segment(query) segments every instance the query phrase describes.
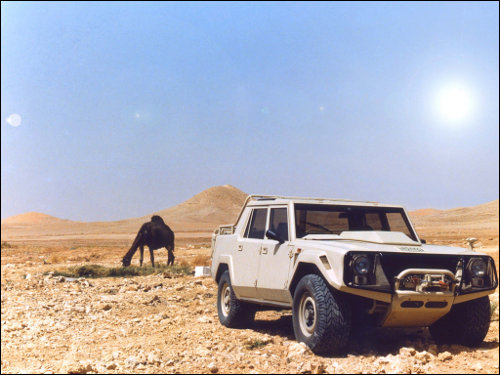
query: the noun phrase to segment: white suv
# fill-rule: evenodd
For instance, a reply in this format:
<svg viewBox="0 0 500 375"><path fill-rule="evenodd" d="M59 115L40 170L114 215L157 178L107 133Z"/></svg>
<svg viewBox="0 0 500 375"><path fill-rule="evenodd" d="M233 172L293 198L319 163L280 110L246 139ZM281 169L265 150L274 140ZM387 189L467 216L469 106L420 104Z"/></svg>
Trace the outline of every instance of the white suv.
<svg viewBox="0 0 500 375"><path fill-rule="evenodd" d="M491 313L488 295L494 292L498 282L494 261L490 256L462 248L428 245L419 238L403 207L372 202L357 202L345 200L252 195L248 197L235 225L221 225L212 238L212 256L211 275L218 285L218 314L221 323L228 327L245 326L253 321L256 310L268 308L291 308L293 313L293 327L297 341L305 342L315 353L330 353L345 348L352 330L367 322L384 327L429 327L434 340L439 343L456 343L472 346L480 345L488 331Z"/></svg>

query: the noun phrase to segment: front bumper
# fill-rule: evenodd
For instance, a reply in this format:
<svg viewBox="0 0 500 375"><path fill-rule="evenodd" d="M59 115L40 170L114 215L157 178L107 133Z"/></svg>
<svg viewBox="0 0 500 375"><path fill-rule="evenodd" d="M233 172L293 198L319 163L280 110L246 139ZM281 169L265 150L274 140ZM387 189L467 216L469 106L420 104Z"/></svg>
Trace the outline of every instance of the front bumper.
<svg viewBox="0 0 500 375"><path fill-rule="evenodd" d="M414 327L429 326L449 312L454 304L461 303L493 293L498 284L498 280L494 263L491 257L479 255L475 256L442 255L378 253L370 254L373 264L370 275L363 279L368 282L362 286L355 283L354 273L350 267L350 261L353 255L364 254L359 252L351 252L346 255L344 265L344 284L342 291L382 302L380 325L387 327ZM473 258L483 258L487 264L487 271L484 277L484 285L480 287L472 286L466 270L467 263Z"/></svg>

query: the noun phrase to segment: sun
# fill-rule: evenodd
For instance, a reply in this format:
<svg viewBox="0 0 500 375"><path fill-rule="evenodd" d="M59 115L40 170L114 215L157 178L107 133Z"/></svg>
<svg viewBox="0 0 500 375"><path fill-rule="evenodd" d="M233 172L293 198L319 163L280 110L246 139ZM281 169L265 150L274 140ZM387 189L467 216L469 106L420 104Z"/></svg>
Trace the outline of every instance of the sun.
<svg viewBox="0 0 500 375"><path fill-rule="evenodd" d="M472 95L469 89L463 85L455 83L443 87L436 95L436 110L443 121L454 124L466 121L472 113L474 108L474 104Z"/></svg>

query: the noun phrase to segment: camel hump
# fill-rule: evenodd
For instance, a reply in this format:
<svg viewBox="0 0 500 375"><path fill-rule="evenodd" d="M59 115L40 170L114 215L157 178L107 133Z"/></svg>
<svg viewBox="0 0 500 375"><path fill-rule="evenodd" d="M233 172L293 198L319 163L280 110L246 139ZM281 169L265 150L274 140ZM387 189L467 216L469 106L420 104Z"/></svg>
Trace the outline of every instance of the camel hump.
<svg viewBox="0 0 500 375"><path fill-rule="evenodd" d="M154 222L158 223L165 224L163 220L160 216L156 215L154 215L153 217L152 215L151 221Z"/></svg>

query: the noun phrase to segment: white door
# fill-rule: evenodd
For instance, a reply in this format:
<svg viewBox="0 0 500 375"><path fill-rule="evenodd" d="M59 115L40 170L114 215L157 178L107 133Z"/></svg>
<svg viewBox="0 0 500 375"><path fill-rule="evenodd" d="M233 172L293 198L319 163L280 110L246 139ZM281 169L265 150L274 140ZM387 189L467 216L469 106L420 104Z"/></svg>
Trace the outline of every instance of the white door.
<svg viewBox="0 0 500 375"><path fill-rule="evenodd" d="M254 208L251 213L243 236L238 239L237 244L237 248L234 253L234 261L233 265L234 275L234 280L231 280L233 289L238 297L251 298L257 298L257 293L256 284L260 263L259 256L264 237L267 220L268 208Z"/></svg>
<svg viewBox="0 0 500 375"><path fill-rule="evenodd" d="M283 242L282 244L276 240L270 239L266 236L262 242L262 247L260 257L260 262L257 286L258 295L262 299L290 303L292 302L292 298L288 290L289 271L291 260L289 255L290 251L289 240L290 233L288 215L288 209L285 205L284 207L271 207L270 209L268 229L272 231L280 237Z"/></svg>

